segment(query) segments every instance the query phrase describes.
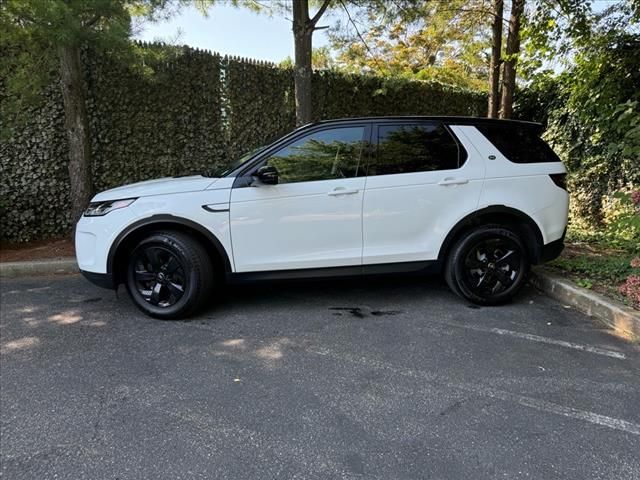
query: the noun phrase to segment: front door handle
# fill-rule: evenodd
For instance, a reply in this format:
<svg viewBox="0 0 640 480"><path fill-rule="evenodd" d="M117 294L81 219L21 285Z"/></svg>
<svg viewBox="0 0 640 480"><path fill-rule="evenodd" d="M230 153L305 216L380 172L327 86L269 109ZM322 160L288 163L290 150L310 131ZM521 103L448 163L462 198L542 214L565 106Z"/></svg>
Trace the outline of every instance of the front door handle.
<svg viewBox="0 0 640 480"><path fill-rule="evenodd" d="M438 185L444 186L453 185L458 185L465 184L469 182L469 180L464 178L456 178L448 177L438 182Z"/></svg>
<svg viewBox="0 0 640 480"><path fill-rule="evenodd" d="M332 196L348 195L357 194L359 191L359 189L347 189L343 187L338 187L333 190L328 192L327 195Z"/></svg>

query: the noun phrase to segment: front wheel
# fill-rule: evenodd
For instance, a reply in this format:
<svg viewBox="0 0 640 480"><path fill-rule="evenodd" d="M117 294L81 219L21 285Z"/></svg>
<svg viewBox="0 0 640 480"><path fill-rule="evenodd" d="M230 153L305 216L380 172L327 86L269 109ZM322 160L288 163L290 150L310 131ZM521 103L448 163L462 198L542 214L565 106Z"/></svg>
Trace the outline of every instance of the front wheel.
<svg viewBox="0 0 640 480"><path fill-rule="evenodd" d="M204 247L194 239L184 233L172 231L152 233L141 241L131 252L128 263L126 287L133 301L137 307L150 316L161 319L176 319L188 316L203 307L212 290L213 274L211 262Z"/></svg>
<svg viewBox="0 0 640 480"><path fill-rule="evenodd" d="M503 226L489 225L474 229L456 242L449 255L445 267L445 279L453 292L474 303L484 305L498 305L510 301L524 285L529 271L530 265L526 249L517 234Z"/></svg>

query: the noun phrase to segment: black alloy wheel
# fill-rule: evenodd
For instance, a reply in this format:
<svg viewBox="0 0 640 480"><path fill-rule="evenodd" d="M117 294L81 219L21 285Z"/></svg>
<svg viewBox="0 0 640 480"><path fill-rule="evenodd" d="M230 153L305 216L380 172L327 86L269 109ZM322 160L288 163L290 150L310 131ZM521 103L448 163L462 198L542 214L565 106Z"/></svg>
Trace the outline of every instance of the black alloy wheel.
<svg viewBox="0 0 640 480"><path fill-rule="evenodd" d="M183 297L187 284L187 279L185 273L185 268L175 254L163 246L149 245L137 251L136 257L133 262L134 268L135 287L142 297L152 305L164 308L174 305Z"/></svg>
<svg viewBox="0 0 640 480"><path fill-rule="evenodd" d="M469 249L464 259L464 273L463 280L468 288L478 295L484 297L494 296L508 290L514 283L522 269L522 253L513 240L505 237L483 239Z"/></svg>
<svg viewBox="0 0 640 480"><path fill-rule="evenodd" d="M459 295L475 303L483 305L497 305L510 301L525 284L530 266L527 250L517 234L509 228L497 225L488 225L472 229L456 242L447 259L445 266L445 278L451 289Z"/></svg>
<svg viewBox="0 0 640 480"><path fill-rule="evenodd" d="M152 233L140 241L130 254L127 271L126 287L135 305L150 316L161 319L177 319L186 317L194 313L206 304L213 290L214 276L212 261L204 247L194 238L186 233L174 231L163 231Z"/></svg>

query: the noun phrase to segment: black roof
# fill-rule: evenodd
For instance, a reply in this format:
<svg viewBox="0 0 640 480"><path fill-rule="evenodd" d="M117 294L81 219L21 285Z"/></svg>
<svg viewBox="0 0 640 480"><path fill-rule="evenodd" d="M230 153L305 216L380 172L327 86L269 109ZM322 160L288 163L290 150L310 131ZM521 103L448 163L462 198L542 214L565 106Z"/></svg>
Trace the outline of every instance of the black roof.
<svg viewBox="0 0 640 480"><path fill-rule="evenodd" d="M350 122L354 121L359 122L368 121L366 122L392 121L404 121L409 120L432 121L439 121L451 125L517 125L522 127L539 128L543 127L540 123L520 120L502 119L497 119L482 117L450 116L371 116L367 117L362 117L344 118L323 120L312 124L313 125L343 122Z"/></svg>

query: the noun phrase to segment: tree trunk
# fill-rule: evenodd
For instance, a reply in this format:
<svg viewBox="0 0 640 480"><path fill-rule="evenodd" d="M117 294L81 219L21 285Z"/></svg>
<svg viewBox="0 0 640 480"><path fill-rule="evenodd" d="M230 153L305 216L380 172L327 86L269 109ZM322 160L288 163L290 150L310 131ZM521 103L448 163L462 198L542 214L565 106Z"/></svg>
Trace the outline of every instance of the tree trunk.
<svg viewBox="0 0 640 480"><path fill-rule="evenodd" d="M515 89L516 69L517 56L520 48L520 23L524 8L524 0L513 0L510 17L508 34L505 51L506 55L506 61L504 62L503 81L500 116L502 118L511 118L513 107L513 98Z"/></svg>
<svg viewBox="0 0 640 480"><path fill-rule="evenodd" d="M62 93L65 116L65 126L69 149L68 168L70 180L70 219L74 227L89 203L92 194L91 163L91 154L89 128L85 99L85 88L79 46L63 46L58 49L60 65L60 85Z"/></svg>
<svg viewBox="0 0 640 480"><path fill-rule="evenodd" d="M311 64L311 39L313 32L313 26L309 25L309 4L308 0L293 0L293 33L295 56L294 78L296 102L296 125L300 126L311 122L311 77L312 73Z"/></svg>
<svg viewBox="0 0 640 480"><path fill-rule="evenodd" d="M493 11L494 15L492 25L492 43L489 76L488 118L497 118L500 101L500 71L501 61L502 39L503 0L494 0Z"/></svg>

